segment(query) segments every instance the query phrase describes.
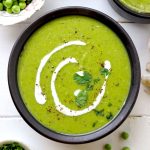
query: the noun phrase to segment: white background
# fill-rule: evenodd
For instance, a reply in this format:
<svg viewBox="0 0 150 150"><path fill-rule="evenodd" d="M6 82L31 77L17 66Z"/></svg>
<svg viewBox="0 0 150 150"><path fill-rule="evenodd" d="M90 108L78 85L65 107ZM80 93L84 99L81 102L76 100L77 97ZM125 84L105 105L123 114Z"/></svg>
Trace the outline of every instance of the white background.
<svg viewBox="0 0 150 150"><path fill-rule="evenodd" d="M147 47L148 40L150 37L150 24L141 24L133 23L125 19L120 16L112 9L107 0L47 0L42 8L42 9L35 14L30 19L25 22L20 23L16 25L10 26L0 26L0 142L6 140L15 140L20 141L28 145L31 150L94 150L102 150L105 143L111 143L113 146L113 150L120 150L125 145L131 147L131 150L150 150L150 96L145 93L142 85L141 87L137 101L137 102L132 112L126 121L122 125L120 128L110 135L101 140L92 143L81 145L67 145L54 142L41 136L28 126L20 116L17 111L11 99L8 87L7 78L7 68L9 56L13 45L16 40L21 33L35 20L44 14L51 10L64 6L84 6L96 9L103 12L107 14L119 22L132 38L134 42L138 52L140 58L142 73L142 75L147 74L145 68L146 62L150 61L150 52ZM120 140L119 134L123 131L128 131L130 134L130 138L126 141Z"/></svg>

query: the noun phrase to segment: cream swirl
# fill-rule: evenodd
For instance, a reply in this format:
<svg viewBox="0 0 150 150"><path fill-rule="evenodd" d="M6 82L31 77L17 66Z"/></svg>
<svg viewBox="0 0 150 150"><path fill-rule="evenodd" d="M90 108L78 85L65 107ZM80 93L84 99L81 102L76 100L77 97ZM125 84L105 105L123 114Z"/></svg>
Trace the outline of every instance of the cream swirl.
<svg viewBox="0 0 150 150"><path fill-rule="evenodd" d="M51 88L52 94L54 101L56 109L61 113L67 116L79 116L87 113L91 111L97 107L101 101L105 93L107 80L109 76L109 74L105 76L105 79L101 88L98 94L98 95L93 103L88 107L84 109L80 110L73 110L67 107L61 103L57 94L56 87L55 88L55 83L57 76L59 72L62 68L70 63L78 63L76 59L74 58L66 58L66 59L60 62L56 68L53 74L52 75L51 84ZM55 49L45 56L43 58L40 63L36 77L35 90L35 96L37 103L41 104L45 104L46 100L46 96L42 94L42 90L40 84L40 76L43 69L47 62L53 54L62 49L69 46L74 45L78 45L83 46L87 44L81 41L71 41L69 42L64 44L55 48ZM107 59L104 63L104 68L108 70L109 72L111 69L111 64ZM82 75L82 72L77 72L81 75Z"/></svg>

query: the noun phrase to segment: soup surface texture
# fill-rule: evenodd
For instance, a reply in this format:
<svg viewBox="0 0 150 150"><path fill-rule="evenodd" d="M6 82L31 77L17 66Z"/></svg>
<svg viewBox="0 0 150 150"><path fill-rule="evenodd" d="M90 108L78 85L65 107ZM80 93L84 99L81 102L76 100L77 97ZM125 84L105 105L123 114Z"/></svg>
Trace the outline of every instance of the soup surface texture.
<svg viewBox="0 0 150 150"><path fill-rule="evenodd" d="M107 26L96 20L85 16L65 16L54 20L47 23L34 32L25 44L18 61L18 83L20 92L23 100L27 108L34 118L40 122L41 124L50 129L57 132L67 134L82 134L91 132L103 127L107 124L119 113L125 102L130 88L131 78L131 73L130 62L125 47L117 35L109 28Z"/></svg>
<svg viewBox="0 0 150 150"><path fill-rule="evenodd" d="M129 8L137 12L142 13L150 13L150 0L120 0L121 4L122 3Z"/></svg>

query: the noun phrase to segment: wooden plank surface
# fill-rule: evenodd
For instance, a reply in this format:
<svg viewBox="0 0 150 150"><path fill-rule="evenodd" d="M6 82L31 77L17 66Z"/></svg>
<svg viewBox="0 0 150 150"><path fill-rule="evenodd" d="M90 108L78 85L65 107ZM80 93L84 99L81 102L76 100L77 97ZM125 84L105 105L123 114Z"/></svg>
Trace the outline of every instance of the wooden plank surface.
<svg viewBox="0 0 150 150"><path fill-rule="evenodd" d="M149 150L150 148L150 141L149 143L150 135L150 118L148 117L139 117L133 118L135 117L129 117L123 125L114 132L108 136L101 140L87 144L81 145L72 145L62 144L55 142L52 141L40 135L32 129L20 118L14 118L13 120L10 118L5 119L3 118L0 119L0 141L11 139L12 140L20 141L24 142L24 144L28 145L31 150L103 150L103 145L107 143L109 143L113 146L113 150L120 150L124 146L128 146L133 150ZM120 138L120 134L122 131L126 131L130 133L129 139L125 141Z"/></svg>

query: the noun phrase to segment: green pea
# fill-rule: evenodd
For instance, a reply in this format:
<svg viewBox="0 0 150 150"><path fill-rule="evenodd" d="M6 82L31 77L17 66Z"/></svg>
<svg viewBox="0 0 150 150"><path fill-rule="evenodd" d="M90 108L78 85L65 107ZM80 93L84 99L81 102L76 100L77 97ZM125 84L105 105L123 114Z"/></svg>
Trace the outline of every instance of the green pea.
<svg viewBox="0 0 150 150"><path fill-rule="evenodd" d="M4 3L5 7L7 8L11 8L13 3L13 1L11 0L6 0Z"/></svg>
<svg viewBox="0 0 150 150"><path fill-rule="evenodd" d="M0 3L0 11L4 10L3 9L3 5L4 4Z"/></svg>
<svg viewBox="0 0 150 150"><path fill-rule="evenodd" d="M129 138L129 134L126 132L122 132L121 135L122 139L127 140Z"/></svg>
<svg viewBox="0 0 150 150"><path fill-rule="evenodd" d="M2 1L3 5L5 5L5 1L4 0Z"/></svg>
<svg viewBox="0 0 150 150"><path fill-rule="evenodd" d="M19 5L21 10L25 9L26 5L26 3L24 2L19 2Z"/></svg>
<svg viewBox="0 0 150 150"><path fill-rule="evenodd" d="M18 14L20 11L20 7L17 5L13 5L12 8L12 12L16 14Z"/></svg>
<svg viewBox="0 0 150 150"><path fill-rule="evenodd" d="M15 1L14 0L13 5L18 5L18 3L19 2Z"/></svg>
<svg viewBox="0 0 150 150"><path fill-rule="evenodd" d="M32 0L27 0L26 3L27 5L31 3Z"/></svg>
<svg viewBox="0 0 150 150"><path fill-rule="evenodd" d="M19 0L19 2L25 2L27 0Z"/></svg>
<svg viewBox="0 0 150 150"><path fill-rule="evenodd" d="M2 1L3 7L4 12L6 9L5 5L5 1Z"/></svg>
<svg viewBox="0 0 150 150"><path fill-rule="evenodd" d="M10 15L12 13L12 9L10 8L6 8L6 10Z"/></svg>
<svg viewBox="0 0 150 150"><path fill-rule="evenodd" d="M122 150L130 150L130 148L128 147L123 147Z"/></svg>
<svg viewBox="0 0 150 150"><path fill-rule="evenodd" d="M104 150L111 150L112 148L113 147L109 144L105 144L104 146Z"/></svg>

